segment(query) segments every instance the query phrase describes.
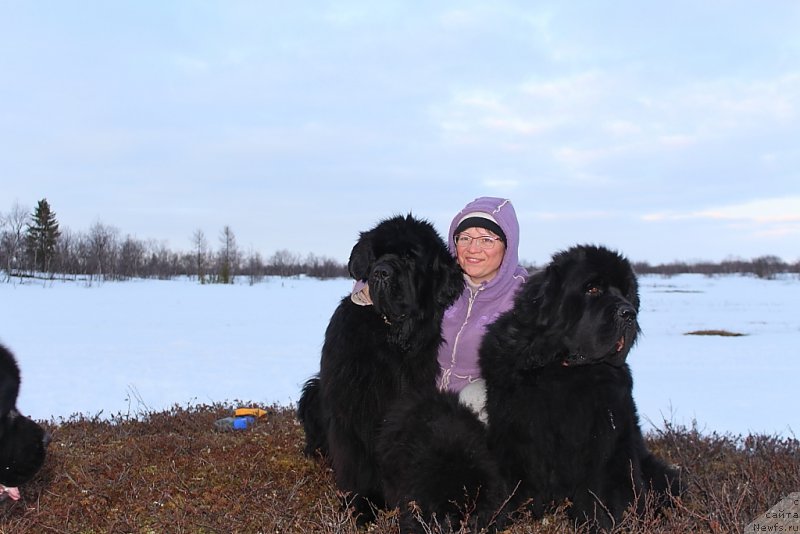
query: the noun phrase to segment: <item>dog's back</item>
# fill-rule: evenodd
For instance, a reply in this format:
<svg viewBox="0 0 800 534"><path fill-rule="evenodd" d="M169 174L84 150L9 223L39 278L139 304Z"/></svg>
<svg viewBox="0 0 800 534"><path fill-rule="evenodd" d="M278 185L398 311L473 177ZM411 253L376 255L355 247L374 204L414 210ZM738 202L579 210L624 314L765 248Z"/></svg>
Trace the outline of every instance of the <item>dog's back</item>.
<svg viewBox="0 0 800 534"><path fill-rule="evenodd" d="M328 456L328 447L326 434L327 420L322 408L320 397L320 386L319 377L315 376L308 380L304 385L297 409L297 416L304 429L306 439L304 454L310 457L318 455L324 459Z"/></svg>

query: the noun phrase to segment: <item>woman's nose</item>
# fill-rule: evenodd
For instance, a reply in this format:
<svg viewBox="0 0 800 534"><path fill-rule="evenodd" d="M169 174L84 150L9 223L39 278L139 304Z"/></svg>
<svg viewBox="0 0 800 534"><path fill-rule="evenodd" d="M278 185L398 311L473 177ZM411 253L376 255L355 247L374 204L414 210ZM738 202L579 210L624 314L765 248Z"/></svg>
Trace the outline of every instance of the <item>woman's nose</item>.
<svg viewBox="0 0 800 534"><path fill-rule="evenodd" d="M482 249L479 243L479 239L474 239L469 243L468 250L471 252L479 251L478 252L482 251Z"/></svg>

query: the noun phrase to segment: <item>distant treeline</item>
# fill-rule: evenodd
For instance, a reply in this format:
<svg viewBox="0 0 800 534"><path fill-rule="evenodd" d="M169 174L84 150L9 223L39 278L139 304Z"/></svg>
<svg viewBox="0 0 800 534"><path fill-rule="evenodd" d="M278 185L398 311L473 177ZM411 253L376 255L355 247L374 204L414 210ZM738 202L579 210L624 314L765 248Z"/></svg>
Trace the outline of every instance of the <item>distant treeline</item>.
<svg viewBox="0 0 800 534"><path fill-rule="evenodd" d="M762 278L770 279L781 273L800 274L800 261L793 263L788 263L775 256L762 256L751 260L739 259L730 259L718 263L712 262L676 262L652 265L647 262L632 262L635 272L640 275L651 274L670 276L681 274L701 274L710 276L715 275L739 274L752 275ZM530 273L542 267L534 265L525 265Z"/></svg>
<svg viewBox="0 0 800 534"><path fill-rule="evenodd" d="M658 274L667 276L685 273L692 273L708 275L739 274L745 274L754 275L760 278L770 279L781 273L800 273L800 261L793 263L788 263L776 256L766 255L749 260L739 259L730 259L718 263L706 262L696 262L692 263L682 262L677 262L666 264L651 265L646 262L634 262L634 269L639 274Z"/></svg>
<svg viewBox="0 0 800 534"><path fill-rule="evenodd" d="M309 254L304 257L286 250L278 250L266 259L257 251L242 251L237 244L233 230L226 225L220 232L217 247L211 246L201 229L191 235L192 251L173 251L162 242L154 240L142 240L129 235L123 236L119 229L99 222L94 224L85 232L75 232L60 226L46 199L42 199L33 212L16 205L7 214L0 212L0 271L4 271L7 279L13 276L42 276L54 278L83 278L109 280L123 280L133 278L169 279L186 276L195 278L202 283L233 283L237 278L246 277L251 283L259 281L266 276L279 276L286 277L304 275L319 278L349 277L346 265L332 259Z"/></svg>
<svg viewBox="0 0 800 534"><path fill-rule="evenodd" d="M232 283L243 276L252 284L268 276L292 277L302 275L323 279L349 276L347 266L335 260L310 254L304 256L285 250L278 250L265 259L258 251L243 251L238 247L233 230L226 225L219 233L217 248L210 246L203 232L198 229L191 237L192 249L188 251L174 251L158 240L142 240L125 234L116 228L97 221L87 232L75 232L60 226L46 199L41 199L33 211L15 204L9 213L0 213L0 269L8 280L13 276L42 276L52 278L83 278L109 280L123 280L133 278L170 279L180 277L194 277L201 283ZM765 256L749 260L733 259L718 263L704 262L685 263L681 262L653 265L646 262L634 262L634 268L638 274L674 275L684 273L696 273L708 275L742 273L769 279L780 273L800 273L800 261L790 264L775 256ZM530 273L542 266L528 265Z"/></svg>
<svg viewBox="0 0 800 534"><path fill-rule="evenodd" d="M781 273L800 274L800 262L789 264L774 256L764 256L749 260L739 259L722 261L718 263L710 262L677 262L652 265L647 262L633 262L634 271L639 275L654 274L665 276L672 276L680 274L701 274L709 276L716 275L739 274L752 275L760 278L771 279ZM529 272L533 272L543 266L531 265L525 265Z"/></svg>

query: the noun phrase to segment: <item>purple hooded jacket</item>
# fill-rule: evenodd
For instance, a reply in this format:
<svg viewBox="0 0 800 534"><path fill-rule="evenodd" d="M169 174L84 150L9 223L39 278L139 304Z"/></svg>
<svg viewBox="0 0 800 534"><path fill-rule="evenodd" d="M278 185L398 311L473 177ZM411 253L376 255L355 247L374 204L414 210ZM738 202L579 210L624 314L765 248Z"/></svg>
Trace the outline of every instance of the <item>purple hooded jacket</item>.
<svg viewBox="0 0 800 534"><path fill-rule="evenodd" d="M442 334L444 341L439 350L438 359L441 368L438 384L440 388L459 392L468 384L480 378L480 371L478 363L478 352L486 327L503 313L512 307L515 295L527 277L527 272L518 262L519 226L515 211L509 200L491 197L481 197L467 204L452 220L447 237L450 253L457 255L453 235L460 220L468 213L481 212L491 214L506 235L506 250L497 276L475 288L468 283L463 293L453 305L445 311L442 323Z"/></svg>

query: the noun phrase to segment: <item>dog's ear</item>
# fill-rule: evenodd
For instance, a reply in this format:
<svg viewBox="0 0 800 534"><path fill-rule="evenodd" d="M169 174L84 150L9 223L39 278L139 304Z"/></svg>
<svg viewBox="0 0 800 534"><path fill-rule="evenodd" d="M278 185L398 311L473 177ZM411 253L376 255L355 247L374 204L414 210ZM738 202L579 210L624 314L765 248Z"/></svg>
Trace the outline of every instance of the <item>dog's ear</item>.
<svg viewBox="0 0 800 534"><path fill-rule="evenodd" d="M464 290L465 282L463 274L455 259L446 252L442 250L441 254L435 256L432 263L430 276L436 281L436 287L434 287L434 293L436 301L442 308L447 308L455 302Z"/></svg>
<svg viewBox="0 0 800 534"><path fill-rule="evenodd" d="M637 313L639 312L640 304L640 300L638 288L638 283L637 278L635 274L631 268L628 277L628 293L626 296L627 300L632 304Z"/></svg>
<svg viewBox="0 0 800 534"><path fill-rule="evenodd" d="M553 322L558 317L563 279L562 273L559 267L551 264L544 270L529 277L521 291L517 294L512 316L508 318L506 337L510 340L515 340L516 347L511 352L517 355L513 366L516 372L524 372L550 364L557 359L561 340L549 333L554 327Z"/></svg>
<svg viewBox="0 0 800 534"><path fill-rule="evenodd" d="M535 291L533 297L533 309L531 315L535 317L537 326L546 327L552 319L557 316L557 309L561 304L560 299L563 282L563 278L561 270L558 265L552 264L545 269L539 282L535 287Z"/></svg>
<svg viewBox="0 0 800 534"><path fill-rule="evenodd" d="M370 232L362 232L358 241L354 246L351 252L348 264L348 269L352 278L356 280L366 280L369 276L370 265L375 261L375 253L372 245L372 241Z"/></svg>

